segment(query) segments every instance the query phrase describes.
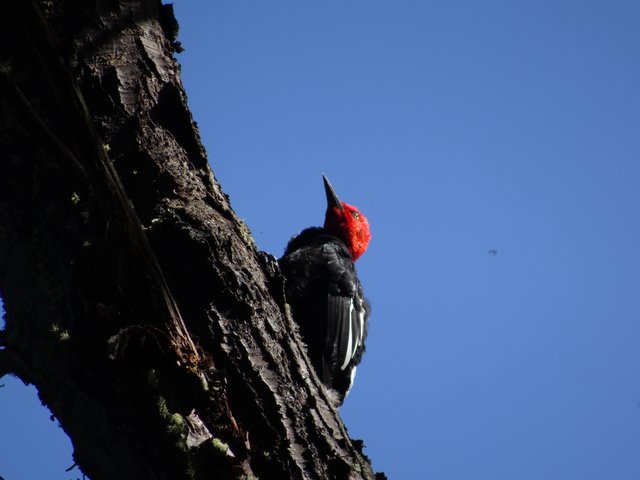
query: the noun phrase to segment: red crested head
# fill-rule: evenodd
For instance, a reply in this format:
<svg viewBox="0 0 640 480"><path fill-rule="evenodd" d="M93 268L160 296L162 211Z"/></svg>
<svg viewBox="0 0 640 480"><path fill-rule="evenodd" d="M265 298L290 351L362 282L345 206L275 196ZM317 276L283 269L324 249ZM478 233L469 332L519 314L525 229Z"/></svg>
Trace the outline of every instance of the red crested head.
<svg viewBox="0 0 640 480"><path fill-rule="evenodd" d="M351 254L354 261L358 259L366 250L371 239L371 235L368 221L356 207L340 201L334 191L326 176L323 176L324 184L327 197L327 211L326 211L324 228L330 233L341 239L345 243Z"/></svg>

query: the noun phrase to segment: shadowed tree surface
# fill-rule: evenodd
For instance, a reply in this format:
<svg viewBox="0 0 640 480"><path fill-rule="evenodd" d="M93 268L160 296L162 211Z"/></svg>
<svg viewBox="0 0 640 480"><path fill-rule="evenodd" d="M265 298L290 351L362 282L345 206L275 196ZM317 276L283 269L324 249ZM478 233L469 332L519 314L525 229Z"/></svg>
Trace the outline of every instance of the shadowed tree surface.
<svg viewBox="0 0 640 480"><path fill-rule="evenodd" d="M177 27L171 9L157 1L8 0L0 4L0 152L0 285L6 309L6 326L0 338L0 375L10 373L36 386L41 398L73 441L75 461L91 479L309 478L375 479L359 442L352 442L309 365L287 317L281 276L272 257L257 251L246 227L237 219L210 170L179 79L179 67L173 57Z"/></svg>

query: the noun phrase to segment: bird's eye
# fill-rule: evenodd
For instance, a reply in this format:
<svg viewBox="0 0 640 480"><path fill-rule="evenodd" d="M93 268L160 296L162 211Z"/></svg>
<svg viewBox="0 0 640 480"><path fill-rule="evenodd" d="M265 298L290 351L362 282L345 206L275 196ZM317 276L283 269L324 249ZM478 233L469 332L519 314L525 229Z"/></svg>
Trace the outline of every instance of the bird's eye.
<svg viewBox="0 0 640 480"><path fill-rule="evenodd" d="M354 211L352 213L352 217L357 220L360 216L358 212Z"/></svg>

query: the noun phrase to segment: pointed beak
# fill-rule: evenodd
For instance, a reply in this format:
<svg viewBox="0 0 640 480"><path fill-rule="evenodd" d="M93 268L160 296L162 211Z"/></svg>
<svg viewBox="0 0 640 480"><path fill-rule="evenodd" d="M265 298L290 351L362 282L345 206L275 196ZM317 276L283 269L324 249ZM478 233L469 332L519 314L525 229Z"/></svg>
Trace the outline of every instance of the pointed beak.
<svg viewBox="0 0 640 480"><path fill-rule="evenodd" d="M336 207L342 211L343 207L331 185L327 178L323 173L323 178L324 184L327 200L327 208L330 209Z"/></svg>

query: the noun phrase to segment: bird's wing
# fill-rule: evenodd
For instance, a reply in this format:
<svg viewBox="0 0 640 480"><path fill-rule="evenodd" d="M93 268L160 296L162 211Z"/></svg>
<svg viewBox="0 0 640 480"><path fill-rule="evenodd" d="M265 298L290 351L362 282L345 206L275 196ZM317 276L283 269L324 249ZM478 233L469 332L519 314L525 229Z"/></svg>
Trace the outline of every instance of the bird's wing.
<svg viewBox="0 0 640 480"><path fill-rule="evenodd" d="M340 247L333 244L328 244L323 247L325 251L327 260L326 266L328 275L333 281L329 283L329 288L325 299L326 307L323 323L326 327L325 334L325 353L334 375L345 375L350 378L351 371L360 360L364 349L364 342L366 334L366 322L368 314L368 306L364 299L361 286L351 259Z"/></svg>

